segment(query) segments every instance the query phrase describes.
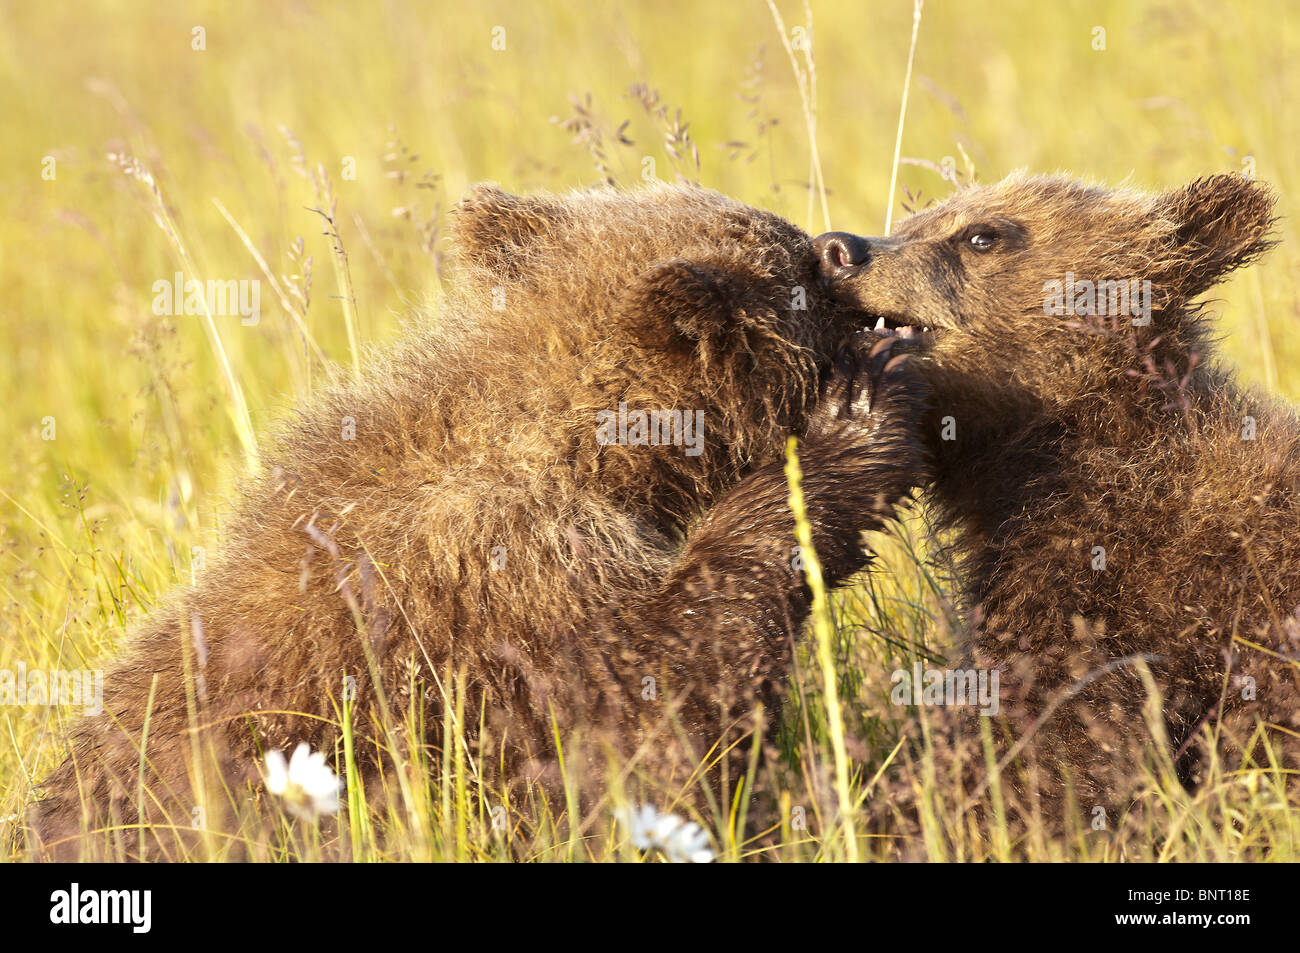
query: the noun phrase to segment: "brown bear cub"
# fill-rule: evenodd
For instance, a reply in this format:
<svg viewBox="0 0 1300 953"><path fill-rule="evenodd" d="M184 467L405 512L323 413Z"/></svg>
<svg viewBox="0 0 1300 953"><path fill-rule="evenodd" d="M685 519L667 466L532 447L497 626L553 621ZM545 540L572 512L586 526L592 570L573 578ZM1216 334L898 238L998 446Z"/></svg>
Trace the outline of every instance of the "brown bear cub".
<svg viewBox="0 0 1300 953"><path fill-rule="evenodd" d="M49 855L80 856L106 841L79 832L147 821L149 856L178 857L186 843L165 833L202 817L209 826L247 801L262 753L303 743L334 753L341 700L350 697L368 792L419 744L436 765L450 744L492 792L533 779L560 788L558 735L566 771L603 781L607 751L627 759L620 782L669 800L689 787L702 762L715 764L714 781L735 784L729 763L745 763L759 711L775 713L810 599L797 556L782 451L797 435L814 542L832 585L865 567L863 531L878 527L923 474L923 452L913 435L924 387L884 346L867 355L845 345L865 326L861 311L832 297L808 236L782 219L699 188L660 185L633 192L600 191L520 198L486 186L472 191L456 210L452 240L458 277L434 327L414 331L392 354L374 357L362 379L316 398L279 431L265 451L266 464L229 523L222 555L146 622L123 661L105 678L104 714L76 727L70 756L43 785L33 824ZM199 776L200 749L219 767ZM123 851L135 856L139 834L130 830Z"/></svg>
<svg viewBox="0 0 1300 953"><path fill-rule="evenodd" d="M815 240L825 272L851 301L877 316L878 335L895 337L933 389L922 433L934 460L933 499L941 525L950 529L974 634L959 665L1000 670L1004 713L1015 736L998 748L1011 787L1053 803L1021 803L1087 822L1127 807L1145 757L1172 767L1189 786L1201 779L1213 745L1227 767L1300 769L1300 421L1292 407L1236 384L1232 370L1216 362L1214 330L1198 296L1269 248L1274 200L1266 186L1232 175L1214 175L1162 195L1093 187L1059 177L1013 176L995 186L971 189L904 221L892 237L867 239L836 232ZM978 724L966 717L964 733L979 746ZM1160 717L1148 717L1148 698L1161 699Z"/></svg>

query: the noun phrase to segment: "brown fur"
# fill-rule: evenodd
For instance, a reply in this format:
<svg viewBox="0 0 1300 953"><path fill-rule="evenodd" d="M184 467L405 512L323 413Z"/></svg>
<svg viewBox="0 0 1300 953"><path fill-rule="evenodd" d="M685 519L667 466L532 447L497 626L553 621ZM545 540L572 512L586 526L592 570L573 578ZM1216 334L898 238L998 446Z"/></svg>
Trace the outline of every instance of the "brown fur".
<svg viewBox="0 0 1300 953"><path fill-rule="evenodd" d="M400 743L377 726L403 723L413 707L430 728L414 742L439 749L448 693L463 674L465 730L446 742L464 746L485 778L555 780L555 733L565 737L568 769L603 777L597 756L610 746L651 784L674 793L712 744L740 738L777 705L809 597L797 568L782 457L786 437L798 434L815 542L832 585L865 566L862 530L877 527L922 471L910 424L919 413L920 385L883 352L858 360L839 346L861 325L862 314L831 299L806 235L775 216L696 188L659 186L631 193L607 191L521 198L480 187L458 207L453 238L459 278L433 329L416 329L393 354L374 356L362 381L318 397L270 442L265 473L252 484L229 525L223 552L194 588L182 590L148 621L106 680L105 714L76 728L71 757L48 779L35 826L53 854L75 854L78 829L138 818L188 827L193 803L186 670L202 676L194 705L236 806L257 783L258 752L303 742L332 751L343 678L356 679L359 730L362 762L377 770L376 745ZM680 446L599 445L596 415L622 403L634 409L704 411L703 453L689 457ZM143 717L155 676L143 809L135 803ZM159 827L151 853L176 853ZM348 417L356 439L341 438ZM220 813L208 797L209 824Z"/></svg>
<svg viewBox="0 0 1300 953"><path fill-rule="evenodd" d="M1088 823L1096 807L1124 809L1141 777L1141 760L1162 748L1185 783L1197 783L1211 736L1231 767L1270 764L1263 737L1286 770L1300 769L1300 424L1292 407L1238 385L1231 369L1218 364L1208 315L1193 300L1268 248L1274 199L1266 187L1229 174L1206 178L1162 195L1088 186L1065 178L1016 175L996 185L966 191L903 222L891 238L847 241L825 259L841 290L864 309L935 333L900 346L924 352L919 365L933 389L932 409L923 430L936 465L932 495L941 523L955 532L961 579L975 632L958 666L1001 667L1003 704L1015 737L998 746L1002 758L1039 769L1037 786L1012 769L1013 784L1060 812L1068 779L1075 785L1077 817ZM1064 280L1069 271L1076 280L1150 279L1154 309L1148 326L1134 326L1131 317L1045 316L1045 282ZM1148 695L1137 658L1146 659L1164 703L1158 719L1168 743L1148 737L1143 711ZM993 235L993 246L981 253L970 241L976 232ZM1093 547L1105 548L1105 570L1093 569ZM1246 416L1257 422L1255 440L1242 439ZM944 417L955 423L955 440L942 439ZM967 736L979 739L973 719L965 720Z"/></svg>

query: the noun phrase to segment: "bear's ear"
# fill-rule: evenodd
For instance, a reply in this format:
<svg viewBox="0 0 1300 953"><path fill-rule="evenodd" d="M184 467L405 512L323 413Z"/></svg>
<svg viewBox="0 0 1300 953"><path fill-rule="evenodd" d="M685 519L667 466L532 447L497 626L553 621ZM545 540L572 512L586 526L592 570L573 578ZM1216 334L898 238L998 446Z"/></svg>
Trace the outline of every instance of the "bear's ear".
<svg viewBox="0 0 1300 953"><path fill-rule="evenodd" d="M1189 300L1211 287L1231 271L1255 259L1275 243L1268 237L1274 222L1273 211L1276 198L1267 186L1234 174L1219 174L1198 179L1183 187L1164 194L1157 201L1157 213L1172 231L1172 248L1165 251L1169 265L1164 280L1177 298Z"/></svg>
<svg viewBox="0 0 1300 953"><path fill-rule="evenodd" d="M494 277L509 281L523 278L546 238L562 224L565 216L561 203L545 197L522 197L511 195L492 185L479 185L470 189L451 212L451 234L453 254L459 264L485 270Z"/></svg>
<svg viewBox="0 0 1300 953"><path fill-rule="evenodd" d="M629 319L636 322L646 343L667 345L684 338L691 341L714 340L724 336L736 323L748 289L731 268L720 263L696 260L677 259L655 265L636 280L631 288L627 311Z"/></svg>

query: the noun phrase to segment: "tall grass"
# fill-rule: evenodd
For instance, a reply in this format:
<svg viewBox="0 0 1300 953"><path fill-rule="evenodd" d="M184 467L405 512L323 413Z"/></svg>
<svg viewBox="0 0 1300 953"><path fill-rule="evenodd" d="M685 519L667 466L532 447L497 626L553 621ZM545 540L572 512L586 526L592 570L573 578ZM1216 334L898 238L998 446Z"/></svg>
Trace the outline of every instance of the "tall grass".
<svg viewBox="0 0 1300 953"><path fill-rule="evenodd" d="M834 624L831 617L827 590L812 537L812 530L802 489L802 474L796 451L797 441L791 437L786 452L786 474L790 489L790 509L795 521L797 541L806 564L805 569L808 584L812 592L811 619L816 657L822 676L823 701L834 760L835 782L840 824L843 830L846 859L852 863L858 860L857 840L854 828L854 812L850 794L849 765L845 741L844 721L840 703L834 646L835 638Z"/></svg>
<svg viewBox="0 0 1300 953"><path fill-rule="evenodd" d="M918 204L945 193L955 165L993 179L1018 166L1168 187L1210 170L1250 168L1282 193L1281 247L1222 290L1224 348L1248 380L1300 396L1300 359L1295 127L1288 119L1300 43L1284 0L1226 9L1209 2L927 3L921 22L919 2L622 3L582 13L563 3L333 5L120 4L93 0L74 8L0 4L0 104L10 133L0 163L4 454L0 462L0 669L101 667L166 590L192 579L257 451L253 436L295 399L356 364L362 347L390 342L413 307L434 306L441 287L442 214L468 183L491 178L516 191L639 179L649 157L660 177L694 179L809 226L865 231L896 216L896 188ZM1163 823L1055 838L1010 830L997 778L976 804L944 782L943 756L930 745L925 712L903 712L888 703L888 672L949 650L954 612L944 578L932 568L923 513L874 538L877 568L844 592L822 593L783 721L779 828L747 840L741 791L704 818L724 859L1211 860L1300 857L1300 822L1277 773L1232 774L1210 764L1205 785L1189 796L1153 765L1146 800ZM260 859L637 859L604 806L593 816L540 795L486 789L484 767L453 741L431 752L408 741L430 733L413 710L402 724L360 724L341 695L334 766L348 783L342 818L318 829L289 818L248 818L197 843L193 857L219 859L241 849ZM0 842L60 753L71 710L0 707ZM154 315L151 286L179 269L189 278L259 279L270 292L256 326L218 315ZM894 785L907 786L923 810L917 838L874 837L870 823ZM447 739L481 714L465 710L462 673L443 672L437 689ZM395 769L363 790L357 750L381 743ZM328 294L312 280L327 257L333 280ZM214 803L233 795L205 776Z"/></svg>

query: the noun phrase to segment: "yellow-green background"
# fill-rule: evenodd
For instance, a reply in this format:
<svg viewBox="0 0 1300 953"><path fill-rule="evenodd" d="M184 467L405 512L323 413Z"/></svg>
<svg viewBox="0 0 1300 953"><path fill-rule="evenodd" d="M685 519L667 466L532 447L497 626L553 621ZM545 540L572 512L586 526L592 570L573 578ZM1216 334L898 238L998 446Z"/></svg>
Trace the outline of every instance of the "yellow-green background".
<svg viewBox="0 0 1300 953"><path fill-rule="evenodd" d="M198 318L154 316L151 286L178 266L141 186L105 157L128 152L152 170L202 278L262 278L247 250L212 202L223 202L279 276L297 271L285 252L298 235L315 261L309 329L332 359L350 361L342 310L311 185L296 171L283 126L332 177L364 342L390 341L410 307L437 294L435 257L421 249L418 228L474 181L494 180L513 190L569 188L600 181L589 150L560 125L587 96L615 178L634 183L648 155L662 178L684 175L823 231L820 209L809 219L809 142L794 75L766 2L520 3L373 2L41 3L10 0L0 5L0 512L0 666L104 659L142 608L189 571L190 546L211 538L242 464L229 393ZM1253 160L1255 173L1280 191L1281 247L1221 290L1225 351L1252 383L1300 395L1296 229L1297 142L1290 110L1299 97L1297 4L1282 2L929 2L921 22L901 155L938 162L967 153L985 182L1020 166L1160 189ZM811 10L779 0L787 30L812 27L818 138L833 227L875 234L883 228L913 13L911 0L813 2ZM299 336L263 281L260 325L218 318L218 327L258 429L306 385ZM15 810L27 791L25 776L50 764L58 722L15 708L0 712L0 806ZM688 125L700 164L666 153L663 126L627 94L644 82ZM929 199L951 188L930 169L903 164L898 184ZM56 418L57 439L41 440L44 417ZM192 50L193 27L204 27L206 50ZM41 178L44 157L55 157L57 178ZM355 158L356 180L342 179L345 156ZM491 47L496 26L505 27L505 51ZM1095 28L1104 27L1106 50L1093 50ZM611 139L624 119L630 147Z"/></svg>

